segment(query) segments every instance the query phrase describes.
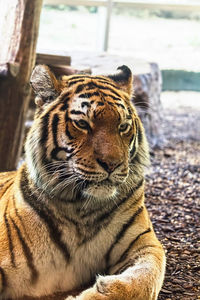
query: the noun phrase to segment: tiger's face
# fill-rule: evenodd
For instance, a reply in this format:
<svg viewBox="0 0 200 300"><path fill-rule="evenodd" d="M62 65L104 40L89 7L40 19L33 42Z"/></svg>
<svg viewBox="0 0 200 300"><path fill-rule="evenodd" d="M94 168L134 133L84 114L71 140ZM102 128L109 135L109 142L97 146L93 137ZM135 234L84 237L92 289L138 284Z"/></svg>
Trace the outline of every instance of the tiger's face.
<svg viewBox="0 0 200 300"><path fill-rule="evenodd" d="M76 190L85 198L90 197L97 199L108 199L116 196L120 187L130 179L132 170L131 165L131 159L135 156L138 146L138 117L135 110L130 101L132 82L132 75L129 69L123 66L119 75L121 81L116 82L117 75L108 77L104 76L94 76L78 75L63 77L59 83L45 66L40 66L39 73L43 72L43 76L39 75L37 68L32 76L32 85L37 95L36 102L40 103L33 128L29 134L26 146L27 161L34 180L51 192L67 197L73 198ZM43 87L38 88L38 79ZM37 143L33 144L37 139Z"/></svg>
<svg viewBox="0 0 200 300"><path fill-rule="evenodd" d="M102 96L100 88L98 91L95 87L90 94L90 98L86 98L84 93L79 95L74 96L68 107L68 115L69 119L67 132L60 131L60 136L64 137L59 141L67 150L74 149L74 154L69 161L69 168L79 178L87 183L83 192L86 195L97 197L111 197L115 195L117 191L117 186L125 181L129 172L129 145L134 133L133 121L123 98L119 98L120 106L117 106L110 96ZM56 153L60 159L65 160L67 155L65 151Z"/></svg>

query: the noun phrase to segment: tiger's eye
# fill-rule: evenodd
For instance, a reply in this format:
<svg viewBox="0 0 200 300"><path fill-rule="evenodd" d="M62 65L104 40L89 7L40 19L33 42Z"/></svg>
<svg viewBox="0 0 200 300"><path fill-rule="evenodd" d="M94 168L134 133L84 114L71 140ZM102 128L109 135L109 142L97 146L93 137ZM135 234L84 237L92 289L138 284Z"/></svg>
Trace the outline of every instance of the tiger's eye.
<svg viewBox="0 0 200 300"><path fill-rule="evenodd" d="M122 132L127 132L130 128L130 124L128 123L124 123L119 126L119 131Z"/></svg>
<svg viewBox="0 0 200 300"><path fill-rule="evenodd" d="M79 128L84 129L88 129L86 130L90 129L90 127L88 123L89 122L87 122L84 120L78 120L80 121L75 121L76 124Z"/></svg>

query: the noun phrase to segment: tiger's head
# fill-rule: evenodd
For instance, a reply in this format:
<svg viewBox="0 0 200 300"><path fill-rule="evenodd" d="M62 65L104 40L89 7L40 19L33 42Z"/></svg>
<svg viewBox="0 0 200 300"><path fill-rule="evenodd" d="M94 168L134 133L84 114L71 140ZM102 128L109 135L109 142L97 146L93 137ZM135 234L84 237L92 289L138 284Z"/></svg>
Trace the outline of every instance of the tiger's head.
<svg viewBox="0 0 200 300"><path fill-rule="evenodd" d="M64 76L58 80L46 65L37 65L34 70L31 77L31 84L36 95L35 101L37 106L34 123L28 135L26 143L26 160L30 176L37 186L50 194L66 200L75 200L78 196L85 198L91 197L97 200L104 200L112 198L123 192L135 187L143 177L143 166L148 163L148 149L142 125L135 109L131 102L133 80L131 70L126 66L120 66L116 74L105 76L76 75Z"/></svg>

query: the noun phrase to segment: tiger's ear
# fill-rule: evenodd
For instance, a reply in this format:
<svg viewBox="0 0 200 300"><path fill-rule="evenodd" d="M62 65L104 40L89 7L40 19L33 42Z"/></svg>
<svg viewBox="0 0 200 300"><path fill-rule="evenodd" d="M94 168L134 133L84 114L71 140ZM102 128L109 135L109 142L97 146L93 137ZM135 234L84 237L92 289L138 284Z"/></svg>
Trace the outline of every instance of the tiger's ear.
<svg viewBox="0 0 200 300"><path fill-rule="evenodd" d="M31 76L30 81L30 83L36 95L35 101L36 105L41 106L46 103L49 103L55 99L59 95L60 91L59 86L59 82L56 78L55 76L46 65L37 65L34 69Z"/></svg>
<svg viewBox="0 0 200 300"><path fill-rule="evenodd" d="M119 87L121 89L128 93L131 97L132 93L133 87L133 76L131 71L127 66L123 65L117 68L118 72L117 73L112 75L108 75L108 77L114 81Z"/></svg>

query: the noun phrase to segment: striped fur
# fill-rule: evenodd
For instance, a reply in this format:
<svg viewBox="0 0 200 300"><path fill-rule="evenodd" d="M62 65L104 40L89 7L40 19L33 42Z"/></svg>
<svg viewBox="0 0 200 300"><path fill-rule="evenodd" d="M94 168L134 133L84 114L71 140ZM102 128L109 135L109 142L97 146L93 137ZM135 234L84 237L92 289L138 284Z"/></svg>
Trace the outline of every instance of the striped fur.
<svg viewBox="0 0 200 300"><path fill-rule="evenodd" d="M58 81L46 66L37 66L32 74L31 83L36 95L37 109L33 125L28 135L25 147L26 161L17 172L0 173L0 299L14 299L25 295L35 297L77 289L96 281L94 285L76 297L70 297L66 299L89 300L118 300L123 299L156 300L163 281L165 266L165 256L161 245L155 235L144 202L144 169L148 164L148 149L143 127L134 107L130 101L132 90L132 73L126 66L120 67L117 74L108 76L92 76L82 75L64 76Z"/></svg>

